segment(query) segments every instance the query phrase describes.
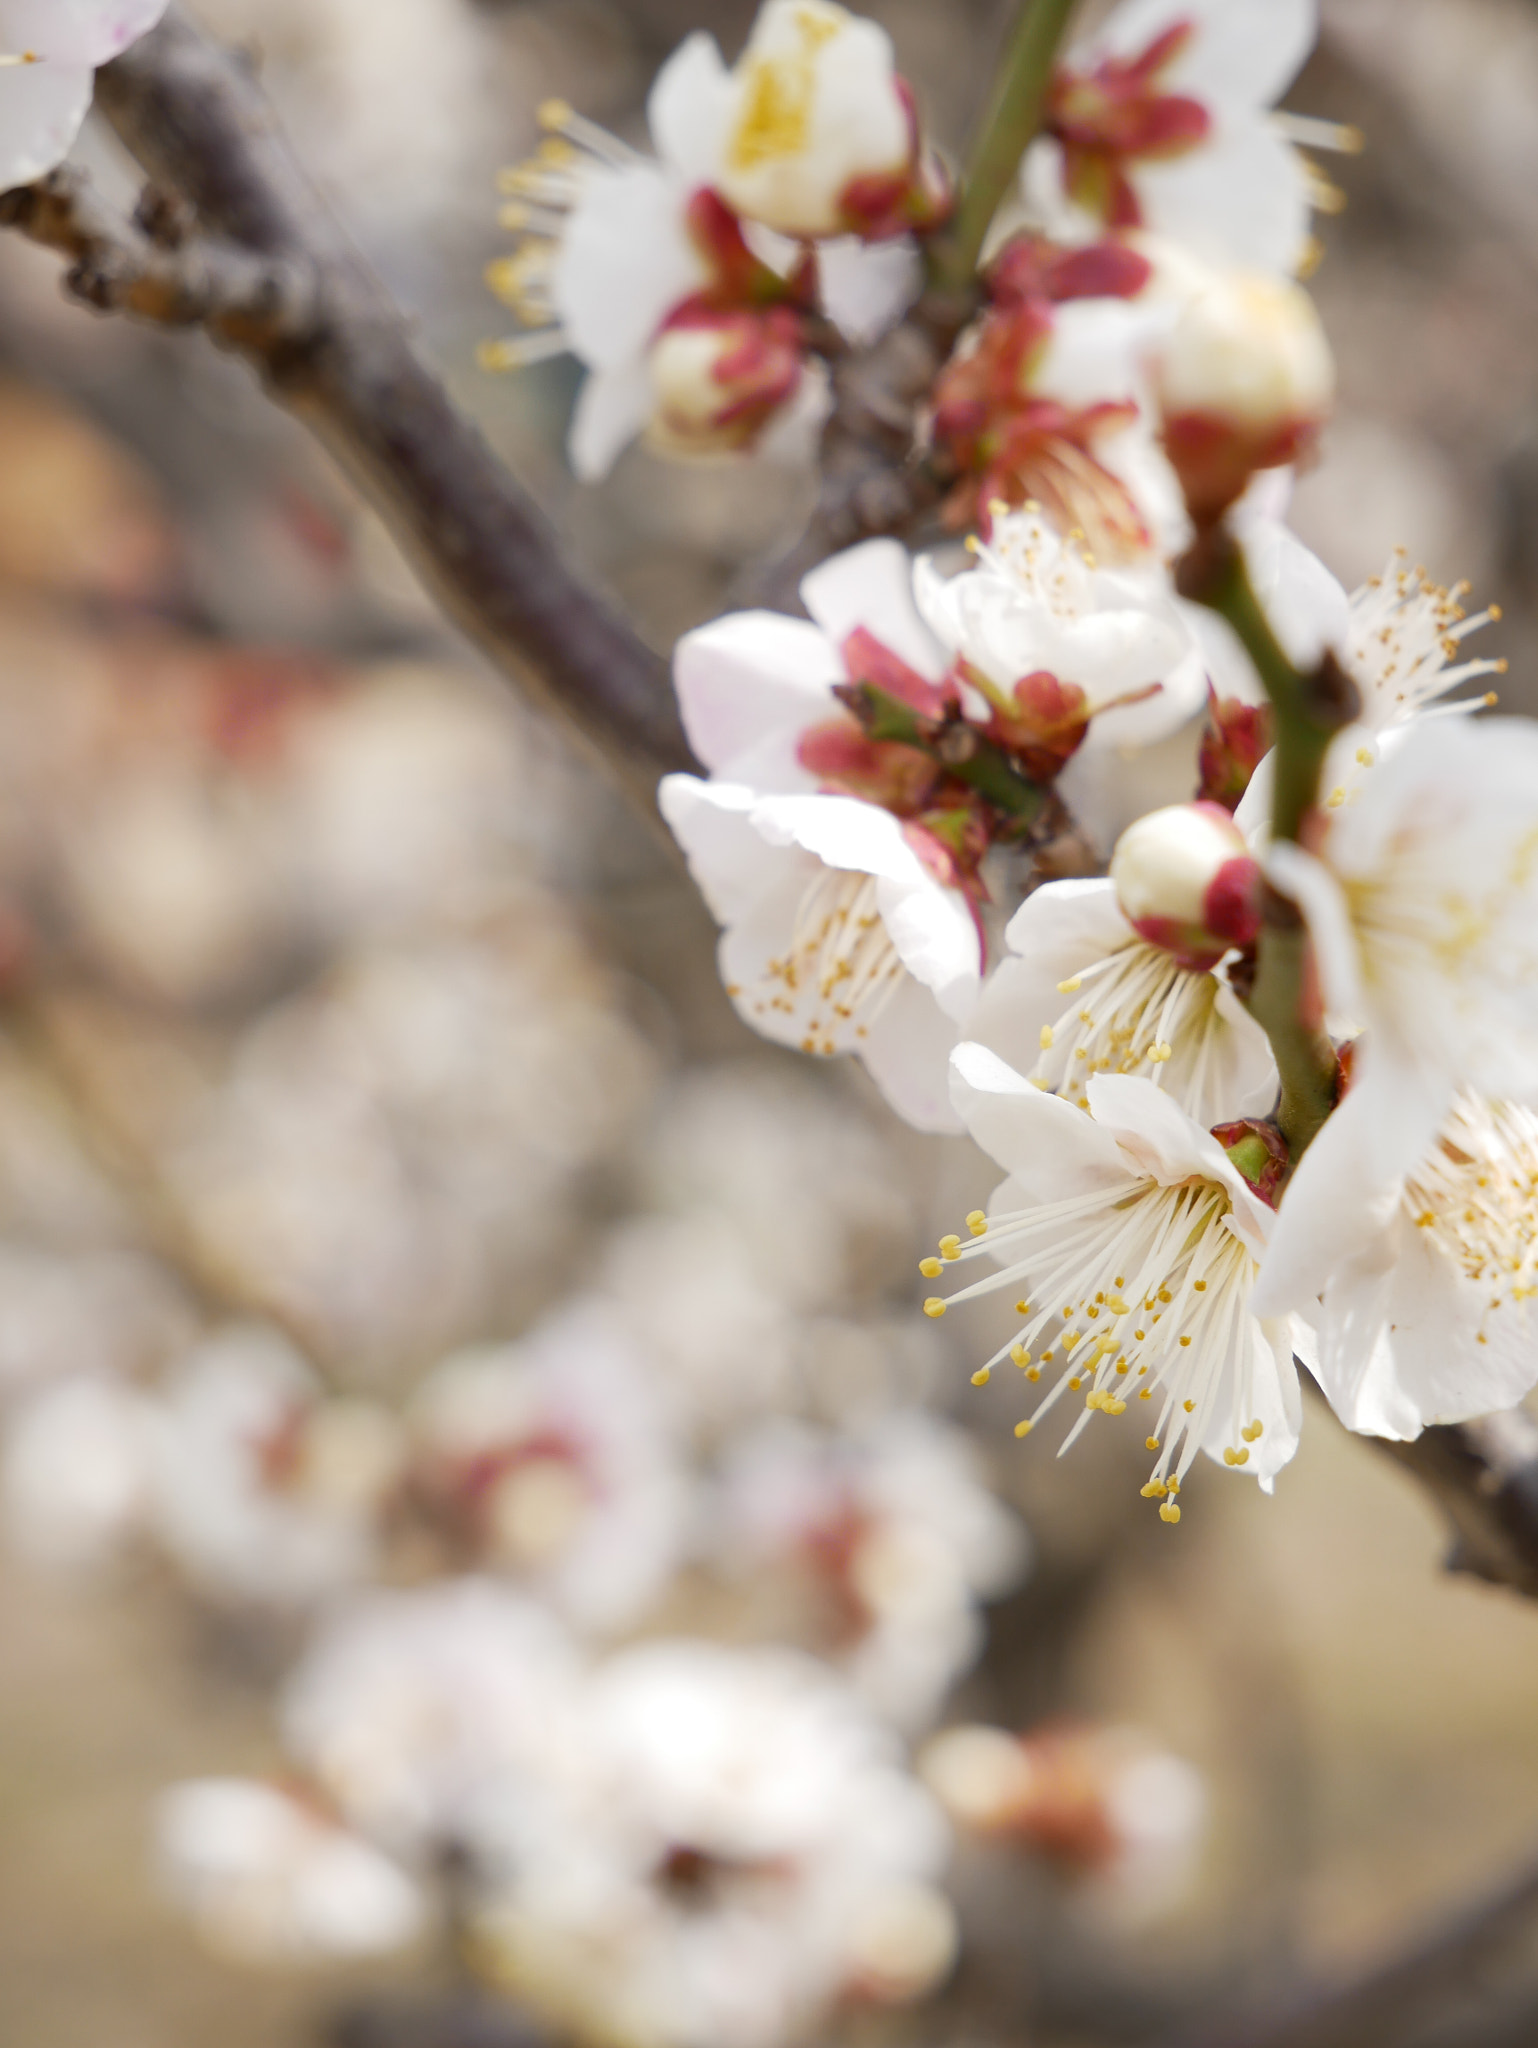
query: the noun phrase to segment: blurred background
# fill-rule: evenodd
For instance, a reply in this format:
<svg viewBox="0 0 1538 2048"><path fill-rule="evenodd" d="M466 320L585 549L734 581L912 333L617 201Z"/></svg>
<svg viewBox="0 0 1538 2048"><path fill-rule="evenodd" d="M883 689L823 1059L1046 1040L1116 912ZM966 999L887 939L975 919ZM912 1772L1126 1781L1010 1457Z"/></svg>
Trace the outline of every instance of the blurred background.
<svg viewBox="0 0 1538 2048"><path fill-rule="evenodd" d="M386 1957L340 1964L188 1904L156 1857L156 1802L180 1779L293 1775L276 1701L319 1616L368 1578L414 1587L467 1567L493 1570L559 1615L589 1654L657 1636L799 1645L836 1666L952 1810L960 1962L926 2002L839 2002L816 2039L978 2048L1135 2041L1392 1955L1538 1854L1538 1610L1438 1570L1441 1530L1396 1469L1312 1404L1301 1453L1271 1500L1208 1474L1177 1534L1149 1515L1130 1448L1093 1431L1067 1462L1015 1443L1008 1390L968 1385L978 1327L947 1333L915 1316L914 1261L991 1187L970 1148L901 1131L854 1070L798 1064L749 1038L719 990L710 920L665 845L446 632L372 515L248 379L206 346L96 319L62 301L54 258L0 239L0 1507L0 2034L34 2048L268 2048L333 2040L436 2047L444 1943L422 1931ZM1367 153L1328 166L1346 195L1313 284L1340 361L1342 397L1322 466L1299 485L1294 523L1349 587L1402 544L1437 577L1501 604L1506 708L1538 712L1538 9L1527 0L1323 0L1324 39L1288 104L1362 127ZM562 364L486 379L473 350L501 321L480 272L497 252L495 171L536 146L535 107L554 94L637 142L648 80L685 31L706 25L732 55L753 10L740 0L205 0L193 11L251 52L296 141L465 407L659 648L718 608L735 573L794 534L810 485L789 469L675 469L634 448L602 490L574 486L561 451L575 379ZM562 1347L613 1352L635 1384L590 1399L648 1458L656 1497L582 1575L554 1569L551 1494L521 1495L491 1539L458 1523L457 1432L483 1430L464 1359L525 1383L560 1375ZM961 143L1008 11L994 0L870 0L943 143ZM1017 1734L1059 1807L1005 1825L985 1746L932 1748L933 1730L971 1723ZM920 1614L849 1558L852 1526L920 1545L945 1587ZM325 1411L325 1514L291 1519L295 1433ZM1538 2012L1538 1931L1480 1989L1491 2009ZM86 159L128 189L110 135L89 134ZM510 2002L517 2026L561 2040L565 2020ZM1471 2040L1473 2022L1428 2012L1426 2039ZM561 1323L573 1296L604 1321L601 1341ZM886 1426L909 1419L943 1471Z"/></svg>

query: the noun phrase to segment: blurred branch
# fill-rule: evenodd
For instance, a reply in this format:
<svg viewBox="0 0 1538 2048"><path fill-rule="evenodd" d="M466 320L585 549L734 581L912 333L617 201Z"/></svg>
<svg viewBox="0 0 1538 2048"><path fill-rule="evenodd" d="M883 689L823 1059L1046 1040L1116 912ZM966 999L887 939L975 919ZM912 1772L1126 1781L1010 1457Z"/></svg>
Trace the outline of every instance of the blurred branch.
<svg viewBox="0 0 1538 2048"><path fill-rule="evenodd" d="M1430 1427L1411 1443L1374 1439L1377 1448L1408 1470L1439 1503L1451 1524L1453 1540L1447 1567L1538 1599L1538 1424L1520 1409L1461 1424Z"/></svg>
<svg viewBox="0 0 1538 2048"><path fill-rule="evenodd" d="M1505 2048L1534 2039L1532 1991L1502 2000L1485 1982L1502 1951L1530 1954L1534 1922L1538 1919L1538 1867L1536 1863L1415 1949L1382 1968L1337 1990L1314 1994L1283 2011L1194 2032L1187 2027L1178 2035L1179 2048L1399 2048L1399 2044L1441 2043L1450 2048Z"/></svg>
<svg viewBox="0 0 1538 2048"><path fill-rule="evenodd" d="M98 103L160 191L134 224L114 216L80 179L66 174L0 198L0 219L70 257L69 288L88 304L169 325L200 324L218 344L250 360L274 399L309 426L383 518L444 610L504 676L573 726L610 767L649 798L657 773L692 765L663 661L566 562L553 529L412 350L407 324L295 161L265 97L242 61L199 32L174 5L160 26L98 75Z"/></svg>

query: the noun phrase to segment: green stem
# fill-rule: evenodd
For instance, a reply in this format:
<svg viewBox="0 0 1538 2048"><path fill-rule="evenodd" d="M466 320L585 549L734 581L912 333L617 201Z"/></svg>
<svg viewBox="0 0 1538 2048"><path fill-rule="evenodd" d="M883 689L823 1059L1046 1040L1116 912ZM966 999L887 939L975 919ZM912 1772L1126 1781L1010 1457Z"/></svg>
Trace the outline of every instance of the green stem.
<svg viewBox="0 0 1538 2048"><path fill-rule="evenodd" d="M932 243L929 260L932 284L943 290L962 291L971 283L989 227L1028 147L1038 133L1055 59L1075 0L1025 0L1011 33L992 95L971 151L959 201L947 230Z"/></svg>
<svg viewBox="0 0 1538 2048"><path fill-rule="evenodd" d="M1329 653L1316 673L1305 676L1288 660L1250 583L1242 551L1225 532L1202 538L1183 567L1181 590L1226 618L1244 646L1272 703L1274 726L1272 840L1297 841L1317 800L1320 775L1331 740L1355 713L1354 689ZM1249 1007L1271 1042L1282 1082L1278 1120L1295 1164L1328 1117L1334 1104L1336 1067L1334 1051L1308 1000L1309 945L1301 914L1285 899L1269 891L1258 945L1256 976Z"/></svg>

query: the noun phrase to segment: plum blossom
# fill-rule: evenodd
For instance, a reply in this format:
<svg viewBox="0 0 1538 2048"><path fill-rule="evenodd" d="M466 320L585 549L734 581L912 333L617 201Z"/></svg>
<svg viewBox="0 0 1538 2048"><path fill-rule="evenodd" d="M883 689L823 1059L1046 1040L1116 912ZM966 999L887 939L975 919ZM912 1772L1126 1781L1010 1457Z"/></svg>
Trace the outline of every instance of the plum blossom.
<svg viewBox="0 0 1538 2048"><path fill-rule="evenodd" d="M182 1782L161 1795L155 1824L162 1883L212 1949L242 1961L259 1963L373 1955L389 1952L411 1940L427 1922L427 1904L414 1880L379 1850L284 1790L256 1781L221 1778Z"/></svg>
<svg viewBox="0 0 1538 2048"><path fill-rule="evenodd" d="M374 1562L377 1513L400 1468L402 1447L396 1422L386 1409L358 1399L327 1399L307 1366L277 1334L254 1326L220 1331L184 1359L162 1396L156 1421L150 1513L158 1540L195 1583L216 1597L282 1605L312 1602L366 1577Z"/></svg>
<svg viewBox="0 0 1538 2048"><path fill-rule="evenodd" d="M1067 1449L1096 1413L1119 1417L1131 1399L1148 1404L1146 1447L1158 1457L1144 1495L1158 1499L1163 1520L1179 1521L1177 1494L1199 1450L1258 1478L1266 1492L1296 1450L1302 1413L1293 1350L1313 1349L1296 1317L1259 1318L1251 1301L1275 1218L1218 1141L1147 1080L1100 1075L1087 1083L1089 1114L1035 1087L979 1044L959 1046L951 1064L957 1105L971 1135L1009 1174L986 1210L969 1215L970 1243L949 1235L921 1270L936 1278L947 1262L990 1257L1002 1271L925 1305L927 1314L1002 1288L1018 1294L1019 1331L973 1377L981 1384L1001 1361L1011 1360L1033 1385L1051 1367L1052 1390L1015 1432L1024 1437L1068 1393L1084 1391L1084 1405L1062 1448Z"/></svg>
<svg viewBox="0 0 1538 2048"><path fill-rule="evenodd" d="M520 1996L589 2040L646 2048L772 2048L807 2031L842 1995L896 2002L928 1991L948 1970L956 1948L952 1911L936 1884L948 1849L946 1824L930 1796L901 1767L896 1740L820 1665L795 1653L679 1640L648 1643L614 1656L589 1679L569 1723L566 1768L547 1779L548 1803L483 1814L480 1849L490 1859L500 1839L505 1875L478 1920L479 1939L498 1975Z"/></svg>
<svg viewBox="0 0 1538 2048"><path fill-rule="evenodd" d="M1173 558L1190 538L1178 481L1159 444L1150 363L1171 314L1155 295L1156 266L1125 240L1111 238L1072 249L1026 233L1006 242L983 275L988 304L937 378L927 434L942 462L958 475L944 507L948 523L990 534L996 508L1038 503L1061 534L1079 530L1100 558L1116 564Z"/></svg>
<svg viewBox="0 0 1538 2048"><path fill-rule="evenodd" d="M906 1730L930 1722L948 1689L979 1655L985 1635L979 1603L1010 1590L1026 1563L1024 1530L987 1489L968 1437L931 1414L898 1411L857 1434L828 1437L789 1421L771 1424L734 1444L726 1462L721 1509L728 1549L749 1566L794 1562L820 1595L823 1621L816 1643L874 1710Z"/></svg>
<svg viewBox="0 0 1538 2048"><path fill-rule="evenodd" d="M595 1303L576 1303L514 1345L463 1352L442 1363L418 1389L409 1409L414 1485L426 1506L475 1560L514 1577L584 1630L612 1629L635 1620L661 1591L681 1555L690 1498L679 1453L647 1366L618 1315Z"/></svg>
<svg viewBox="0 0 1538 2048"><path fill-rule="evenodd" d="M38 179L60 163L72 145L90 107L95 72L155 26L165 10L166 0L0 0L0 191Z"/></svg>
<svg viewBox="0 0 1538 2048"><path fill-rule="evenodd" d="M1538 1379L1530 1303L1538 1293L1538 1115L1526 1107L1460 1093L1425 1153L1403 1173L1375 1171L1370 1128L1374 1105L1354 1087L1302 1159L1285 1194L1257 1298L1293 1307L1316 1325L1319 1384L1348 1428L1408 1440L1429 1424L1454 1422L1516 1404Z"/></svg>
<svg viewBox="0 0 1538 2048"><path fill-rule="evenodd" d="M1027 210L1059 239L1082 240L1108 228L1143 228L1187 245L1205 259L1285 272L1297 270L1309 251L1309 201L1323 183L1288 138L1318 146L1360 147L1353 130L1269 113L1307 57L1317 31L1315 0L1124 0L1086 43L1070 51L1051 82L1042 138L1030 148L1022 176Z"/></svg>
<svg viewBox="0 0 1538 2048"><path fill-rule="evenodd" d="M1221 971L1184 966L1171 952L1138 936L1121 906L1112 880L1083 879L1043 885L1029 896L1006 929L1009 954L996 971L971 1024L974 1037L1040 1086L1086 1109L1088 1081L1097 1073L1141 1076L1157 1083L1201 1126L1270 1110L1278 1081L1268 1042Z"/></svg>
<svg viewBox="0 0 1538 2048"><path fill-rule="evenodd" d="M1392 1179L1427 1151L1460 1086L1498 1101L1538 1099L1538 732L1524 720L1415 721L1358 787L1353 801L1321 812L1311 848L1279 843L1266 856L1273 883L1298 902L1308 922L1327 1014L1362 1029L1346 1137L1333 1117L1318 1141L1328 1159L1350 1141L1364 1148L1371 1176Z"/></svg>
<svg viewBox="0 0 1538 2048"><path fill-rule="evenodd" d="M570 450L579 477L599 478L638 432L663 453L684 456L795 446L822 414L827 378L809 352L807 317L820 311L857 340L872 340L903 308L919 286L909 231L936 225L949 201L944 178L920 138L911 95L896 74L886 31L824 0L766 0L741 60L729 71L709 34L691 35L658 74L647 105L655 158L641 155L559 101L540 110L548 136L536 158L507 174L504 223L523 237L514 254L492 265L487 279L530 332L482 350L483 366L507 369L569 350L589 369L572 423Z"/></svg>
<svg viewBox="0 0 1538 2048"><path fill-rule="evenodd" d="M764 1035L819 1055L856 1051L895 1109L922 1128L953 1128L944 1082L946 1057L981 987L984 953L975 908L979 882L970 810L932 757L905 743L868 738L833 692L867 677L917 717L943 715L946 653L916 614L907 555L895 542L873 540L822 565L801 586L811 622L764 613L732 614L683 637L675 657L675 678L690 743L711 773L709 781L675 774L663 782L658 800L723 931L721 973L740 1015Z"/></svg>
<svg viewBox="0 0 1538 2048"><path fill-rule="evenodd" d="M350 1824L407 1860L464 1839L474 1814L493 1786L537 1769L551 1733L563 1720L576 1679L576 1656L555 1618L522 1597L485 1579L445 1580L415 1591L378 1591L356 1597L329 1617L285 1689L283 1721L288 1750Z"/></svg>
<svg viewBox="0 0 1538 2048"><path fill-rule="evenodd" d="M34 1390L10 1414L0 1462L0 1500L7 1530L21 1551L39 1563L66 1571L85 1571L102 1566L133 1537L143 1533L150 1508L157 1413L152 1399L130 1383L99 1373L76 1373Z"/></svg>

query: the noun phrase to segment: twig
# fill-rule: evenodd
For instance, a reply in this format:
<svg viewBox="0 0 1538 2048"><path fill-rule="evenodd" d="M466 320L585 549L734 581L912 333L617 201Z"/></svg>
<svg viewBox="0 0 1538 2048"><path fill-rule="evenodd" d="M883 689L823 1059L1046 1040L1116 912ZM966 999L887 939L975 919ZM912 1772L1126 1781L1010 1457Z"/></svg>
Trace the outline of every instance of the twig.
<svg viewBox="0 0 1538 2048"><path fill-rule="evenodd" d="M930 252L930 275L939 288L950 291L965 289L973 277L988 230L1027 149L1039 131L1051 81L1053 65L1075 0L1025 0L1012 30L991 98L970 154L963 191L949 228L937 238Z"/></svg>
<svg viewBox="0 0 1538 2048"><path fill-rule="evenodd" d="M551 527L412 350L405 322L295 162L263 94L240 61L203 35L174 6L159 27L98 75L98 102L155 184L184 206L199 232L182 247L167 249L144 227L115 218L77 178L54 179L3 200L6 221L71 258L70 289L90 304L170 325L196 324L255 366L270 394L309 426L378 510L443 608L500 672L561 717L649 801L657 773L693 765L662 660L568 564Z"/></svg>
<svg viewBox="0 0 1538 2048"><path fill-rule="evenodd" d="M1321 769L1331 741L1360 709L1355 686L1329 652L1312 675L1298 672L1282 648L1251 585L1241 548L1223 525L1203 531L1176 574L1182 594L1213 609L1229 623L1250 656L1272 706L1274 721L1272 835L1276 841L1297 841L1316 802ZM1301 914L1291 902L1270 888L1265 891L1255 981L1248 1007L1269 1037L1282 1083L1277 1119L1296 1163L1332 1111L1336 1089L1336 1060L1310 992L1308 939Z"/></svg>
<svg viewBox="0 0 1538 2048"><path fill-rule="evenodd" d="M1411 1443L1374 1439L1377 1448L1408 1470L1439 1503L1451 1524L1453 1543L1446 1562L1449 1569L1464 1572L1532 1598L1538 1598L1538 1424L1522 1411L1509 1411L1458 1425L1430 1427Z"/></svg>

